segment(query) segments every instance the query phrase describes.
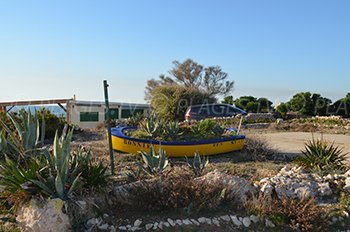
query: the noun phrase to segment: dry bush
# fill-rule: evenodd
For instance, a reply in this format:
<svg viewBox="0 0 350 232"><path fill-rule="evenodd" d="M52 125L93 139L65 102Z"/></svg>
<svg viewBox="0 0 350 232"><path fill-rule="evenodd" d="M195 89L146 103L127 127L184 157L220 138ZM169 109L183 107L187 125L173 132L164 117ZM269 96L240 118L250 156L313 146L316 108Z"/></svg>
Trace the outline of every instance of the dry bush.
<svg viewBox="0 0 350 232"><path fill-rule="evenodd" d="M267 196L261 193L260 195L253 197L250 201L246 203L245 208L250 212L256 214L260 216L269 218L276 223L283 223L287 224L290 228L296 231L327 231L328 226L326 218L326 213L321 207L317 206L315 201L313 198L307 199L291 199L286 197L282 199L274 198Z"/></svg>
<svg viewBox="0 0 350 232"><path fill-rule="evenodd" d="M221 203L225 201L225 188L222 183L214 183L203 185L199 182L195 182L194 175L188 170L174 168L171 172L165 173L155 179L157 180L150 182L145 182L145 184L136 186L131 193L131 200L138 209L149 210L161 210L168 209L185 208L189 211L199 211L203 209L216 209Z"/></svg>
<svg viewBox="0 0 350 232"><path fill-rule="evenodd" d="M275 160L276 158L277 151L274 149L272 147L265 139L255 136L251 136L253 137L247 137L245 141L245 146L244 151L250 155L251 160L256 161L258 161Z"/></svg>

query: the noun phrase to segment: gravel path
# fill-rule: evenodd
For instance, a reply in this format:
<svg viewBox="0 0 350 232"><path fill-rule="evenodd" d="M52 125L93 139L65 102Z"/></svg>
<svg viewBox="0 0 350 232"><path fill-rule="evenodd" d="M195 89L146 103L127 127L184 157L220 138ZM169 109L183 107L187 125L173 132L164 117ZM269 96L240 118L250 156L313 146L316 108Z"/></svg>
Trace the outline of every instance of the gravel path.
<svg viewBox="0 0 350 232"><path fill-rule="evenodd" d="M344 148L344 152L349 153L348 155L350 159L350 135L328 134L313 133L303 132L283 132L281 133L271 133L261 134L261 137L266 138L273 146L279 150L284 153L289 153L296 154L300 153L300 150L303 149L305 142L313 138L321 138L321 135L326 140L334 143L339 146Z"/></svg>

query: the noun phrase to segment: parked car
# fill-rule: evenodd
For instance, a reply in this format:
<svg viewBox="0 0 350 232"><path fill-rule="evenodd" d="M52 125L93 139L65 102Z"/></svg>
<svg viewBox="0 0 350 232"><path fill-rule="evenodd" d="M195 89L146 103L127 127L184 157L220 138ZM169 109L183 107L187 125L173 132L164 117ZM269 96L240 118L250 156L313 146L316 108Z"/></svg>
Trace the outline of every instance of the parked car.
<svg viewBox="0 0 350 232"><path fill-rule="evenodd" d="M186 111L185 117L186 121L195 120L200 120L208 118L221 117L233 117L239 115L248 115L246 114L248 113L243 110L232 105L226 104L205 104L201 105L194 105L189 107Z"/></svg>

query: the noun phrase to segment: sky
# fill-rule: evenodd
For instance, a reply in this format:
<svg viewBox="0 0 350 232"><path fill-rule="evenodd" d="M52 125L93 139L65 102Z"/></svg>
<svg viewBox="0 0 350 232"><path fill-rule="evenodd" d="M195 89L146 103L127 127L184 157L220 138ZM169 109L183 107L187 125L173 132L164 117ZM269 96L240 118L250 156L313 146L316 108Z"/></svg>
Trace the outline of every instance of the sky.
<svg viewBox="0 0 350 232"><path fill-rule="evenodd" d="M103 100L103 80L108 79L110 100L140 103L144 102L144 89L148 79L157 78L161 74L168 74L174 60L183 61L188 58L206 66L218 65L229 74L229 79L236 81L233 96L250 95L258 97L267 97L274 102L286 101L294 94L301 91L309 91L319 93L334 100L344 97L350 90L350 1L346 0L254 0L215 0L210 1L202 0L112 0L40 1L36 0L22 1L13 0L9 1L0 1L0 101L64 98L69 98L76 94L78 100Z"/></svg>

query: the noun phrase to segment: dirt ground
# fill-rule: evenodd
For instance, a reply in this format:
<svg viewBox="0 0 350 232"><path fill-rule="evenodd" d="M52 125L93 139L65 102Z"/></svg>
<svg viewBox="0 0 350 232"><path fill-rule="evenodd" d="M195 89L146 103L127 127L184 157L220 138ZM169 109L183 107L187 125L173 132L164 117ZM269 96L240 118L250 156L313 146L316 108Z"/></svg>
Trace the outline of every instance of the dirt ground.
<svg viewBox="0 0 350 232"><path fill-rule="evenodd" d="M305 143L313 138L321 138L323 135L323 139L330 142L334 142L334 144L344 148L344 152L348 154L349 159L350 157L350 135L330 134L313 133L305 132L277 132L275 133L262 133L258 135L264 138L272 145L277 149L283 153L300 154L300 150L303 149Z"/></svg>

